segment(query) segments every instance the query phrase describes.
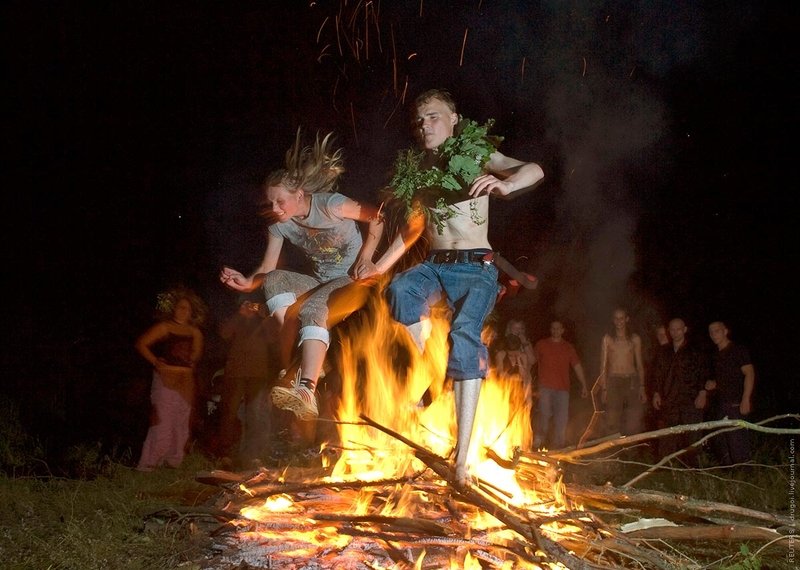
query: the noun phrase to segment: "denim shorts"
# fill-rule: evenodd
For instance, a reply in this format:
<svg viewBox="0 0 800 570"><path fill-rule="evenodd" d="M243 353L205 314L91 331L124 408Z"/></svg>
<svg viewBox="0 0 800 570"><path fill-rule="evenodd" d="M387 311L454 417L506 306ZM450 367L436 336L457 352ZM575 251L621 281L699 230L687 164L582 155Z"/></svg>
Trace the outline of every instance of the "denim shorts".
<svg viewBox="0 0 800 570"><path fill-rule="evenodd" d="M424 317L430 317L432 306L444 298L452 313L449 336L450 349L446 374L454 380L485 378L489 367L487 347L481 342L481 332L486 318L493 308L499 291L498 270L493 264L479 261L451 263L435 263L426 261L395 276L386 291L393 317L406 326L417 323Z"/></svg>

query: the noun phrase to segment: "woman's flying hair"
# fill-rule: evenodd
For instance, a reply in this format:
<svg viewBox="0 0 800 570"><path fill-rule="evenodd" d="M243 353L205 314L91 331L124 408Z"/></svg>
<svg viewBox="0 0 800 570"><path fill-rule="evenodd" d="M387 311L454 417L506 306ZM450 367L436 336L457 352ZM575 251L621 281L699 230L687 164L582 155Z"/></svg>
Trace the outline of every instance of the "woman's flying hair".
<svg viewBox="0 0 800 570"><path fill-rule="evenodd" d="M298 128L294 144L287 151L285 157L285 167L272 172L265 181L265 188L282 185L290 192L294 193L301 189L308 193L331 192L335 189L338 178L344 171L342 149L333 149L333 135L331 131L321 139L318 132L313 146L303 146L301 128Z"/></svg>

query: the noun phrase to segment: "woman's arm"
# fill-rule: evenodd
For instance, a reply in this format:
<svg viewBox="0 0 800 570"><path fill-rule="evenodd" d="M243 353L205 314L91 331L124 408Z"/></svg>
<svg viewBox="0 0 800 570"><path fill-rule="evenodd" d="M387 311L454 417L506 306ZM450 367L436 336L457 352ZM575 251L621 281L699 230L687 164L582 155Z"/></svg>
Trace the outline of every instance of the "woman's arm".
<svg viewBox="0 0 800 570"><path fill-rule="evenodd" d="M409 217L405 225L398 233L390 244L387 249L376 263L375 268L378 274L386 273L419 238L425 230L425 217L421 210L416 210Z"/></svg>
<svg viewBox="0 0 800 570"><path fill-rule="evenodd" d="M384 228L384 221L380 210L368 205L363 205L347 197L342 205L342 217L355 220L367 225L361 249L352 270L353 277L358 279L371 276L377 272L372 259L383 234Z"/></svg>
<svg viewBox="0 0 800 570"><path fill-rule="evenodd" d="M229 267L224 267L220 273L220 280L228 287L237 291L248 292L255 290L261 285L266 274L276 269L283 243L283 237L269 234L267 246L264 256L260 264L249 277L245 277L242 273Z"/></svg>
<svg viewBox="0 0 800 570"><path fill-rule="evenodd" d="M203 350L204 346L204 337L200 329L196 327L192 327L192 334L193 338L191 360L193 367L198 363L202 355Z"/></svg>
<svg viewBox="0 0 800 570"><path fill-rule="evenodd" d="M139 354L155 368L159 367L160 362L158 358L152 351L150 347L158 341L168 334L165 323L159 322L147 329L135 342L135 348Z"/></svg>

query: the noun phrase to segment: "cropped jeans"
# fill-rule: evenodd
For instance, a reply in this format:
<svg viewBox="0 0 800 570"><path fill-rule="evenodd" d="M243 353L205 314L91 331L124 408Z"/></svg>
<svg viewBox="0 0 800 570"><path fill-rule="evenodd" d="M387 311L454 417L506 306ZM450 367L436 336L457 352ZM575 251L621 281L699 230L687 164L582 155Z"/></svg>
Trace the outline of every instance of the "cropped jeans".
<svg viewBox="0 0 800 570"><path fill-rule="evenodd" d="M455 381L486 377L489 367L487 347L481 342L481 332L486 318L494 307L498 292L498 270L493 264L480 261L449 263L436 263L425 261L395 276L387 289L387 296L394 319L407 326L420 322L422 318L430 317L431 307L443 298L452 312L449 336L450 348L446 374Z"/></svg>

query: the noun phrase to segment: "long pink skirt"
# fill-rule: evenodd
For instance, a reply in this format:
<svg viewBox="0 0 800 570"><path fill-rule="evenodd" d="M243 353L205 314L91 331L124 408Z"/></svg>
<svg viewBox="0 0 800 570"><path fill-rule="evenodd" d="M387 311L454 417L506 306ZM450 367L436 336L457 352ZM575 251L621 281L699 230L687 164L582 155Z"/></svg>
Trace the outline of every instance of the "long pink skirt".
<svg viewBox="0 0 800 570"><path fill-rule="evenodd" d="M158 372L154 371L151 389L151 400L153 411L151 422L143 447L137 470L150 471L165 464L176 469L183 461L186 451L186 446L190 436L191 404L192 398L187 396L194 390L187 390L186 383L193 385L193 379L190 372L186 378L177 379L180 386L179 390L166 387L164 381ZM174 385L176 379L171 378L169 384Z"/></svg>

